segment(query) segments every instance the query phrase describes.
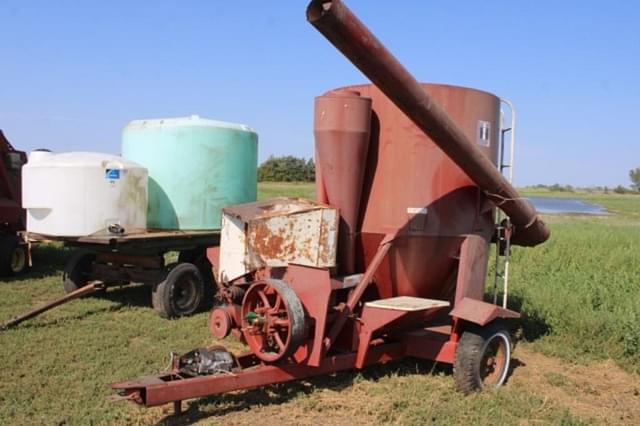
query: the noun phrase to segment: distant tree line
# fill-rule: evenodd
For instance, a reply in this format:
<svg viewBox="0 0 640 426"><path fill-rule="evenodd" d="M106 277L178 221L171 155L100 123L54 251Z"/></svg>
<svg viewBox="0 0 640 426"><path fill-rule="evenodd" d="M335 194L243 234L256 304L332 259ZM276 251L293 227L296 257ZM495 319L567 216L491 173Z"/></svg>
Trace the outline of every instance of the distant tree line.
<svg viewBox="0 0 640 426"><path fill-rule="evenodd" d="M576 191L598 193L604 193L606 194L612 192L618 194L640 194L640 190L636 185L631 185L632 189L619 185L614 187L602 186L580 187L575 187L571 185L563 185L556 183L551 185L539 184L531 186L529 188L542 189L557 192L566 192L571 193Z"/></svg>
<svg viewBox="0 0 640 426"><path fill-rule="evenodd" d="M561 192L572 192L579 190L589 192L601 192L606 193L613 192L619 194L625 194L629 193L636 194L640 194L640 167L638 167L629 171L629 178L631 182L630 189L621 185L611 188L604 186L599 186L584 188L575 188L570 185L562 185L557 183L550 185L544 185L542 184L534 185L533 188Z"/></svg>
<svg viewBox="0 0 640 426"><path fill-rule="evenodd" d="M287 182L311 182L315 180L315 165L311 158L307 160L290 155L288 156L271 156L258 167L258 181ZM586 188L576 188L571 185L562 185L558 183L550 185L539 184L533 186L533 188L561 192L573 192L577 190L592 192L612 192L620 194L629 193L640 193L640 167L629 171L629 177L631 181L631 189L625 187L621 185L611 188L604 186L598 186Z"/></svg>
<svg viewBox="0 0 640 426"><path fill-rule="evenodd" d="M315 166L312 159L305 160L305 159L292 156L271 156L258 167L258 181L285 182L311 182L315 180Z"/></svg>
<svg viewBox="0 0 640 426"><path fill-rule="evenodd" d="M637 190L635 191L640 191L640 167L639 167L629 171L629 177L632 183L631 185L633 189Z"/></svg>
<svg viewBox="0 0 640 426"><path fill-rule="evenodd" d="M539 184L532 186L533 188L538 189L545 189L550 191L565 192L574 192L575 188L571 185L562 185L558 183L556 183L551 185ZM593 188L597 190L599 187L595 188Z"/></svg>

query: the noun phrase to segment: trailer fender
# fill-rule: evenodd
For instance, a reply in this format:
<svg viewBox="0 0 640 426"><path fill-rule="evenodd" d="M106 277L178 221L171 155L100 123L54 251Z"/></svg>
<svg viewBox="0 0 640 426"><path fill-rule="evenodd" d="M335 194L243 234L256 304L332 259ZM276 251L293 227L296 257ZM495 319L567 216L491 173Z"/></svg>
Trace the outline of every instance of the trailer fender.
<svg viewBox="0 0 640 426"><path fill-rule="evenodd" d="M476 324L480 326L484 326L497 318L507 319L508 318L520 318L520 313L489 303L466 297L464 297L456 303L454 308L450 313L451 316L465 320Z"/></svg>

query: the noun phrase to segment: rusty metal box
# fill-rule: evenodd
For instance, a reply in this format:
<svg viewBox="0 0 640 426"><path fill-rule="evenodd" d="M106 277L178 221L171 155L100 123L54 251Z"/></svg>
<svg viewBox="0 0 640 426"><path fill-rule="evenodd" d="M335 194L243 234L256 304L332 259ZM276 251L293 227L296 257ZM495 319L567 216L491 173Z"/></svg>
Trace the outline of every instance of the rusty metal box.
<svg viewBox="0 0 640 426"><path fill-rule="evenodd" d="M339 216L337 209L307 200L294 198L278 198L273 200L230 206L223 209L221 238L219 279L223 281L232 280L260 267L277 267L286 266L291 263L317 267L335 267L336 258Z"/></svg>

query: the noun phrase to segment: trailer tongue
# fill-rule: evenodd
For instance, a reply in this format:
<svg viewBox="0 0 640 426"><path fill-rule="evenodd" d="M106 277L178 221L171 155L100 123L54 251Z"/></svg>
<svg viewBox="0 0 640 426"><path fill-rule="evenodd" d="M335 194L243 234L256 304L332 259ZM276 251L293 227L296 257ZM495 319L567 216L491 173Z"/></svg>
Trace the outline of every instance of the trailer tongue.
<svg viewBox="0 0 640 426"><path fill-rule="evenodd" d="M465 394L505 383L511 354L511 339L501 319L518 318L519 314L506 308L506 285L503 307L483 301L490 241L497 241L500 255L508 255L511 243L533 247L549 238L549 231L534 210L499 172L500 99L490 93L459 87L418 83L351 12L341 1L312 1L307 10L307 19L375 83L332 90L316 99L315 121L317 205L303 200L279 200L225 208L219 261L212 261L221 274L225 304L211 311L209 325L214 336L222 339L231 333L249 346L251 352L236 358L221 348L204 349L174 359L172 369L165 374L112 384L120 398L150 407L174 401L178 413L182 400L283 382L395 360L408 356L453 364L456 387ZM512 222L496 224L496 207L502 208ZM233 360L222 368L209 368L212 359Z"/></svg>
<svg viewBox="0 0 640 426"><path fill-rule="evenodd" d="M74 300L105 289L104 283L97 281L90 283L41 306L32 309L25 313L19 315L1 324L0 325L0 331L6 330L56 307Z"/></svg>
<svg viewBox="0 0 640 426"><path fill-rule="evenodd" d="M181 400L221 394L226 392L256 388L261 386L286 382L355 368L355 353L348 354L326 357L318 367L311 369L303 364L290 363L282 365L261 364L259 359L252 354L247 354L236 358L233 368L228 371L218 371L215 375L187 376L181 372L179 365L182 357L175 357L171 371L164 374L115 383L110 386L118 393L109 399L113 401L127 400L149 407L162 405L173 402L176 414L181 413ZM405 353L402 343L396 343L374 348L370 352L366 365L383 363L402 358Z"/></svg>

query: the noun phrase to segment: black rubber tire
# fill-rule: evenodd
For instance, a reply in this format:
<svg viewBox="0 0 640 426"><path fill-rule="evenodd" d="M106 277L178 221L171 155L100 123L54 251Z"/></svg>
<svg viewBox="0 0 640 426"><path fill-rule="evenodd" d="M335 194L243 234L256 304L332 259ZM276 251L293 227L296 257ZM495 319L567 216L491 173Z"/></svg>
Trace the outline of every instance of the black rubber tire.
<svg viewBox="0 0 640 426"><path fill-rule="evenodd" d="M453 373L456 389L465 394L477 392L489 387L497 388L503 385L506 380L509 370L512 347L511 338L507 328L500 322L494 322L482 327L473 325L464 331L458 343L453 369ZM489 356L496 343L502 352L502 361L498 355L498 361L492 364L492 368L482 367L486 362L485 356ZM500 364L497 369L495 369L495 364Z"/></svg>
<svg viewBox="0 0 640 426"><path fill-rule="evenodd" d="M28 250L26 244L22 243L18 237L13 235L0 235L0 276L11 276L19 274L25 270L28 266Z"/></svg>
<svg viewBox="0 0 640 426"><path fill-rule="evenodd" d="M204 291L200 309L203 310L207 310L213 307L218 289L213 272L211 264L206 255L206 248L196 248L179 252L178 263L193 263L199 270L203 281Z"/></svg>
<svg viewBox="0 0 640 426"><path fill-rule="evenodd" d="M162 318L175 318L190 315L194 313L200 308L204 294L204 287L202 277L198 268L190 262L168 265L169 271L164 280L154 286L152 290L152 303L153 307L159 314Z"/></svg>
<svg viewBox="0 0 640 426"><path fill-rule="evenodd" d="M196 265L200 271L203 282L203 287L204 291L200 309L207 310L214 306L218 289L210 262L205 257L196 262Z"/></svg>
<svg viewBox="0 0 640 426"><path fill-rule="evenodd" d="M89 274L91 270L91 266L96 257L94 253L83 251L76 251L68 260L65 266L62 279L65 293L70 293L86 285L89 280Z"/></svg>

